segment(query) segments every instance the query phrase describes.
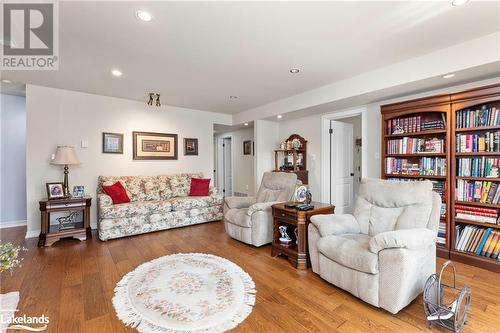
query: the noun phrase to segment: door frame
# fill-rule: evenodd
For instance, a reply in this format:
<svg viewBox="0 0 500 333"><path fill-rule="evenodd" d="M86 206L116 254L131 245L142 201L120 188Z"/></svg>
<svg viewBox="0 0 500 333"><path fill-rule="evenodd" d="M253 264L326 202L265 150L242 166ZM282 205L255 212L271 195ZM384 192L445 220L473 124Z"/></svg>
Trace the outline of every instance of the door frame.
<svg viewBox="0 0 500 333"><path fill-rule="evenodd" d="M343 119L361 115L361 121L362 127L361 133L362 139L362 144L361 159L362 157L361 174L362 179L367 176L367 167L366 163L368 154L366 142L368 130L367 117L367 108L365 106L340 110L339 111L325 114L321 117L321 201L327 203L332 203L331 192L331 137L329 131L331 127L330 121L333 120L340 121Z"/></svg>
<svg viewBox="0 0 500 333"><path fill-rule="evenodd" d="M217 178L217 187L220 193L225 196L225 192L222 192L224 188L224 176L222 171L223 167L223 147L222 147L224 139L231 139L231 172L232 170L231 185L232 191L234 194L234 151L233 147L234 141L233 135L222 135L217 138L217 164L216 168Z"/></svg>

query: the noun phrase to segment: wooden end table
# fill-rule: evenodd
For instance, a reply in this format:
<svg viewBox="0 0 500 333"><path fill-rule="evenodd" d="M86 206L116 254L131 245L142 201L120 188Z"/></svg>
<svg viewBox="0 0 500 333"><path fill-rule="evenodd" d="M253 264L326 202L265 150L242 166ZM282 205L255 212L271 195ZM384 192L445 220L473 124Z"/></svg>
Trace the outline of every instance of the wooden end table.
<svg viewBox="0 0 500 333"><path fill-rule="evenodd" d="M319 214L333 214L335 208L333 205L316 202L312 202L314 209L307 211L301 211L294 208L285 207L285 203L276 204L272 206L273 218L273 231L272 256L282 255L287 257L290 262L298 269L307 269L310 265L308 250L308 238L307 231L310 221L310 217ZM279 241L280 236L279 227L282 225L287 226L287 233L292 238L292 242L287 246Z"/></svg>
<svg viewBox="0 0 500 333"><path fill-rule="evenodd" d="M58 199L54 199L50 200L46 199L39 201L41 216L41 231L39 238L38 246L52 246L53 243L63 238L69 237L73 237L80 240L84 240L92 238L90 223L90 215L91 197L86 196L79 198L73 197Z"/></svg>

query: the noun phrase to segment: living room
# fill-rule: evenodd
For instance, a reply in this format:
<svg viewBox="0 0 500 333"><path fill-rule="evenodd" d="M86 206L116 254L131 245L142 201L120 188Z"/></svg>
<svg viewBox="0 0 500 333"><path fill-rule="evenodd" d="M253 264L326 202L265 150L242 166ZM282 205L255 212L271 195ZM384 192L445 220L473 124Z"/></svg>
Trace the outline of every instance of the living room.
<svg viewBox="0 0 500 333"><path fill-rule="evenodd" d="M500 263L500 174L500 1L452 1L202 2L150 1L2 3L1 123L0 236L0 332L19 330L58 332L310 332L435 331L492 332L499 331L498 304Z"/></svg>

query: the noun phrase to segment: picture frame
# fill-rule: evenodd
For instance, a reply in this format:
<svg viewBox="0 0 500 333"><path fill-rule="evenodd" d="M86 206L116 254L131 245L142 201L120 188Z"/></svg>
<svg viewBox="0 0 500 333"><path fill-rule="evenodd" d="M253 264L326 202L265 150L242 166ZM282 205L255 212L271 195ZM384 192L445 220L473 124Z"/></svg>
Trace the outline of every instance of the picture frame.
<svg viewBox="0 0 500 333"><path fill-rule="evenodd" d="M85 190L84 186L80 185L73 187L73 194L72 196L76 198L83 198L85 195Z"/></svg>
<svg viewBox="0 0 500 333"><path fill-rule="evenodd" d="M252 153L252 141L250 140L245 140L247 141L243 141L243 155L251 155Z"/></svg>
<svg viewBox="0 0 500 333"><path fill-rule="evenodd" d="M132 133L133 141L133 160L178 160L178 151L177 134L146 132L141 132L135 131Z"/></svg>
<svg viewBox="0 0 500 333"><path fill-rule="evenodd" d="M124 135L121 133L102 132L102 153L115 154L123 154L123 141Z"/></svg>
<svg viewBox="0 0 500 333"><path fill-rule="evenodd" d="M64 193L64 187L62 182L52 182L50 183L46 183L47 196L48 200L65 198L66 197Z"/></svg>
<svg viewBox="0 0 500 333"><path fill-rule="evenodd" d="M198 139L196 138L184 138L184 155L187 156L197 156L198 154Z"/></svg>

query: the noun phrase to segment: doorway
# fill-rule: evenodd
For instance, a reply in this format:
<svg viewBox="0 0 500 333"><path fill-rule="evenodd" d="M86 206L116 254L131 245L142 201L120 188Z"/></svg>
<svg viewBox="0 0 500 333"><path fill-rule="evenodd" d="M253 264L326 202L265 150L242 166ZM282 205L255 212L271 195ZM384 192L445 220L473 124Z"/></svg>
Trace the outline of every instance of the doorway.
<svg viewBox="0 0 500 333"><path fill-rule="evenodd" d="M217 165L219 166L217 169L217 186L220 192L225 196L233 196L233 176L232 153L232 136L225 136L223 137L219 137L217 141L217 161Z"/></svg>
<svg viewBox="0 0 500 333"><path fill-rule="evenodd" d="M322 181L322 201L334 204L336 213L352 213L356 197L362 177L366 174L363 162L366 150L363 146L363 138L366 137L366 123L364 120L364 109L359 110L353 110L327 115L323 117L323 132L322 158L322 176L325 181Z"/></svg>

